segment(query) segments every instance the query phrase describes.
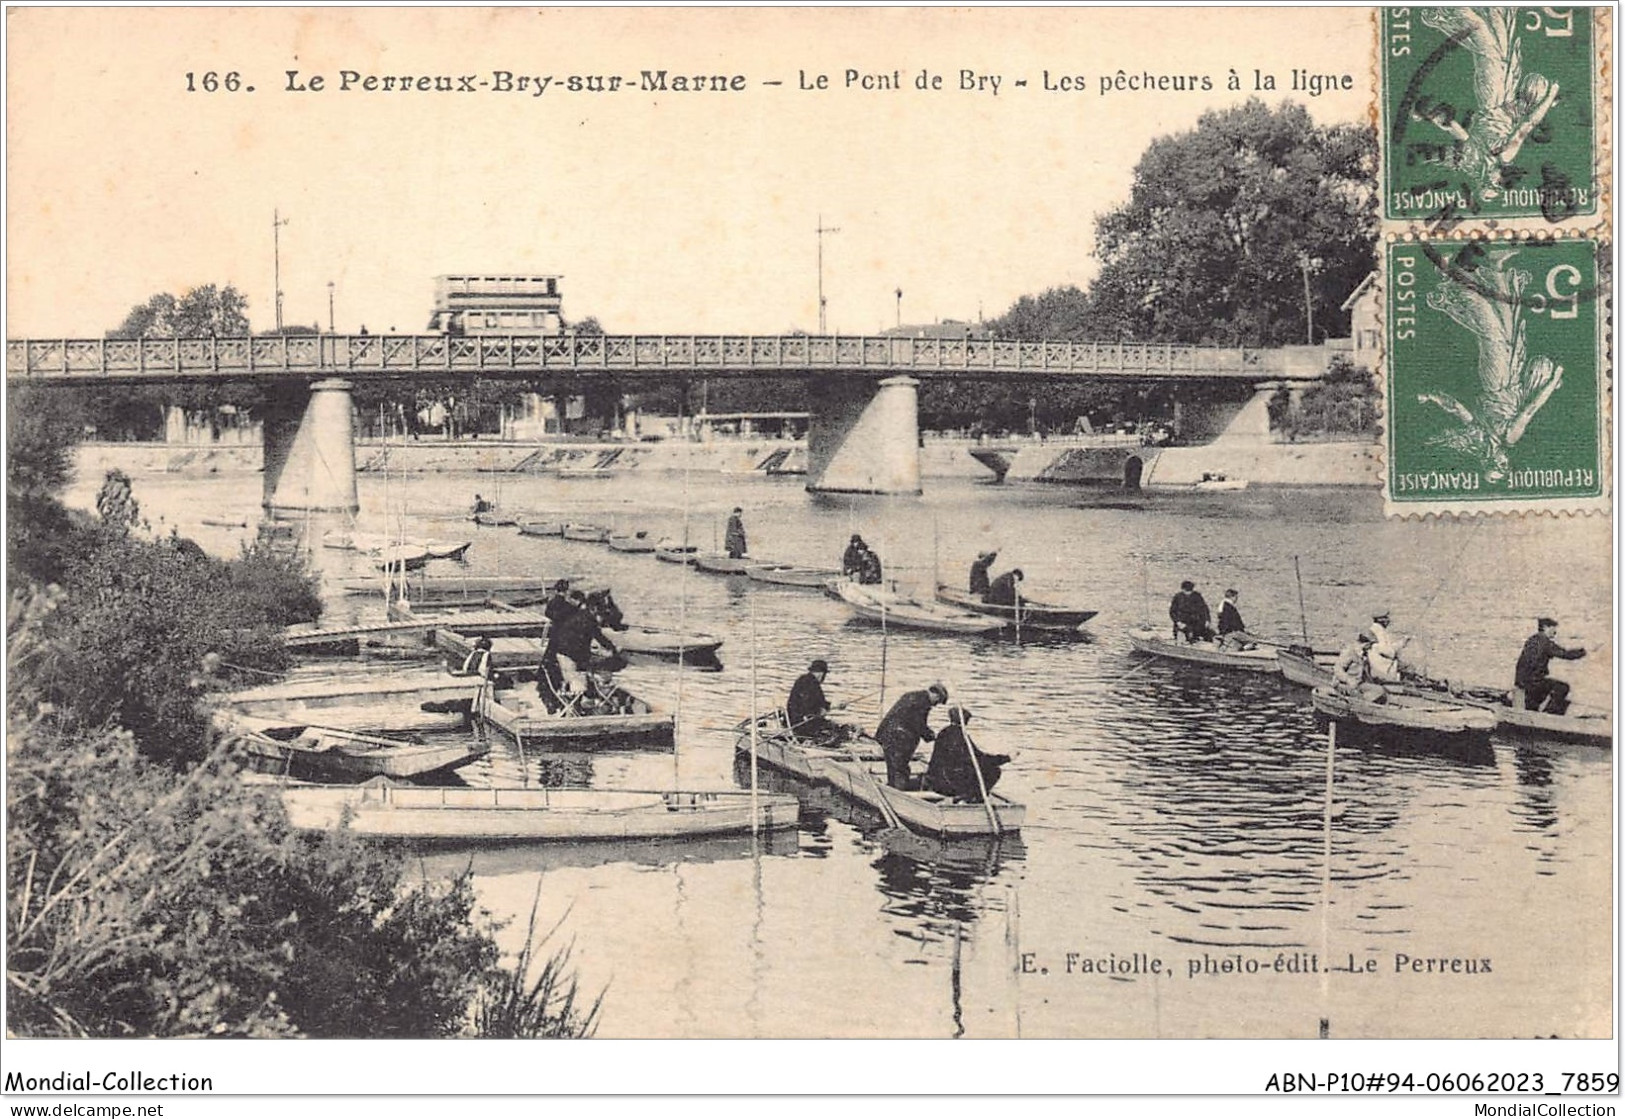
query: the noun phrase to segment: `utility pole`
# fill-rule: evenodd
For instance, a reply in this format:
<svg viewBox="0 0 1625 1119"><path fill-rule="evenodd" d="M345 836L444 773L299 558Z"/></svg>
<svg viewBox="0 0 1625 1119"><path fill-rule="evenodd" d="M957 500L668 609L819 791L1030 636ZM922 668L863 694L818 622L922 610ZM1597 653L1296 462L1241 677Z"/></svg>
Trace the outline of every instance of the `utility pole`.
<svg viewBox="0 0 1625 1119"><path fill-rule="evenodd" d="M895 292L896 298L896 327L900 329L901 323L901 304L903 293L902 289L898 287Z"/></svg>
<svg viewBox="0 0 1625 1119"><path fill-rule="evenodd" d="M329 333L336 333L334 310L334 297L335 283L332 281L328 281L327 286L329 298Z"/></svg>
<svg viewBox="0 0 1625 1119"><path fill-rule="evenodd" d="M823 293L823 257L822 246L823 236L827 233L837 233L841 231L837 228L822 226L821 213L818 218L818 225L816 230L818 247L818 297L819 335L826 334L826 300Z"/></svg>
<svg viewBox="0 0 1625 1119"><path fill-rule="evenodd" d="M280 260L279 239L280 227L288 223L286 219L280 219L279 211L274 208L273 215L274 282L275 306L275 322L277 333L281 335L283 327L283 294L280 284Z"/></svg>
<svg viewBox="0 0 1625 1119"><path fill-rule="evenodd" d="M1312 296L1310 283L1311 269L1318 270L1323 262L1318 258L1312 259L1306 254L1300 254L1299 259L1304 281L1304 293L1306 317L1306 345L1313 345L1313 313Z"/></svg>

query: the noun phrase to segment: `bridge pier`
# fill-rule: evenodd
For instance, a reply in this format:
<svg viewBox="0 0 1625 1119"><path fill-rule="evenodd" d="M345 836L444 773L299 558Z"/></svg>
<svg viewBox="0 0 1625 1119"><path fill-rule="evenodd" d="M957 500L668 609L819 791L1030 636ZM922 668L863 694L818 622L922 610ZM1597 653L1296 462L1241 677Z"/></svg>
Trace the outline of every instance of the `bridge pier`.
<svg viewBox="0 0 1625 1119"><path fill-rule="evenodd" d="M808 480L806 488L809 492L886 494L921 494L917 400L919 381L909 376L893 376L875 382L833 377L814 384L808 447Z"/></svg>
<svg viewBox="0 0 1625 1119"><path fill-rule="evenodd" d="M351 381L328 379L310 384L307 391L304 382L280 383L268 393L263 426L263 507L270 516L324 512L356 513L358 508Z"/></svg>

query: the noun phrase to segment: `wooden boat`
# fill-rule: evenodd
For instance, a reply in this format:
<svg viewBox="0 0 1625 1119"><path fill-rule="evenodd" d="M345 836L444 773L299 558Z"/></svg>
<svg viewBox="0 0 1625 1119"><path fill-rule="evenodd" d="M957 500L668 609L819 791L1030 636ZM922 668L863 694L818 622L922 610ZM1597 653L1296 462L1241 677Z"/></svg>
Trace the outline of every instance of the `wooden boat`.
<svg viewBox="0 0 1625 1119"><path fill-rule="evenodd" d="M611 632L611 638L623 652L652 656L697 658L714 657L724 642L722 638L699 632L681 632L664 628L632 626L624 630Z"/></svg>
<svg viewBox="0 0 1625 1119"><path fill-rule="evenodd" d="M201 517L200 522L203 526L229 528L244 528L248 527L247 519L241 518L236 519L215 517Z"/></svg>
<svg viewBox="0 0 1625 1119"><path fill-rule="evenodd" d="M1315 711L1329 718L1377 733L1422 734L1435 739L1462 738L1467 739L1486 738L1496 724L1496 715L1485 708L1447 699L1391 690L1385 703L1376 703L1327 687L1319 687L1311 694Z"/></svg>
<svg viewBox="0 0 1625 1119"><path fill-rule="evenodd" d="M341 626L325 626L306 624L298 624L286 627L283 632L284 645L291 649L311 650L337 646L356 647L363 643L402 643L428 646L431 642L430 631L436 623L432 620L412 620L408 621L390 621Z"/></svg>
<svg viewBox="0 0 1625 1119"><path fill-rule="evenodd" d="M722 552L704 552L695 554L694 563L697 569L711 573L731 575L736 574L745 574L752 562L748 557L734 558Z"/></svg>
<svg viewBox="0 0 1625 1119"><path fill-rule="evenodd" d="M883 623L888 626L962 635L972 635L997 631L1003 628L1003 621L988 615L959 609L934 601L923 602L877 586L862 585L849 580L839 580L832 585L831 593L846 603L859 618Z"/></svg>
<svg viewBox="0 0 1625 1119"><path fill-rule="evenodd" d="M536 669L546 642L537 636L492 636L491 661L493 669L509 672ZM460 667L472 651L479 636L490 636L441 628L434 631L435 648L445 655L448 664Z"/></svg>
<svg viewBox="0 0 1625 1119"><path fill-rule="evenodd" d="M573 841L667 838L788 829L796 827L800 809L795 797L765 792L727 791L644 791L594 789L411 787L379 781L359 786L286 785L280 791L291 825L302 830L330 830L343 825L358 835L380 838L452 841Z"/></svg>
<svg viewBox="0 0 1625 1119"><path fill-rule="evenodd" d="M802 779L827 784L846 797L880 811L887 819L894 817L911 830L945 838L976 837L1019 832L1025 820L1025 807L996 792L988 794L997 828L984 803L961 802L931 792L897 790L887 785L883 751L879 743L865 734L839 747L819 746L786 731L782 710L758 718L754 746L758 762ZM748 757L753 748L750 720L736 727L736 752Z"/></svg>
<svg viewBox="0 0 1625 1119"><path fill-rule="evenodd" d="M521 747L566 750L622 749L674 749L674 718L633 695L613 683L607 685L608 702L581 697L570 713L550 714L533 688L486 689L475 713L488 726L496 728ZM593 688L603 694L605 688L601 683Z"/></svg>
<svg viewBox="0 0 1625 1119"><path fill-rule="evenodd" d="M223 701L242 713L278 716L289 707L313 709L391 704L432 705L443 710L468 709L476 697L481 681L474 678L454 676L441 670L332 675L272 684L222 694Z"/></svg>
<svg viewBox="0 0 1625 1119"><path fill-rule="evenodd" d="M682 658L692 661L715 657L724 639L709 634L697 633L680 634L675 631L645 627L631 627L621 631L611 631L610 636L621 653L666 658ZM493 637L492 656L494 668L504 670L535 668L546 645L539 635L510 635ZM459 666L473 648L475 639L481 634L455 623L458 629L436 629L434 636L435 646Z"/></svg>
<svg viewBox="0 0 1625 1119"><path fill-rule="evenodd" d="M513 526L517 523L516 519L510 516L492 511L473 514L470 519L476 524L485 527L504 527Z"/></svg>
<svg viewBox="0 0 1625 1119"><path fill-rule="evenodd" d="M581 522L571 522L564 525L562 531L563 539L580 542L601 543L606 542L611 534L610 528L604 526Z"/></svg>
<svg viewBox="0 0 1625 1119"><path fill-rule="evenodd" d="M419 703L381 701L377 702L315 707L296 703L280 708L266 717L287 725L312 725L385 736L426 732L453 732L467 730L471 725L469 707L446 710L427 710Z"/></svg>
<svg viewBox="0 0 1625 1119"><path fill-rule="evenodd" d="M562 521L534 521L519 523L518 530L520 535L541 537L562 536L564 526Z"/></svg>
<svg viewBox="0 0 1625 1119"><path fill-rule="evenodd" d="M667 541L662 541L655 547L655 557L661 561L679 564L694 564L697 558L698 550L696 546L679 544Z"/></svg>
<svg viewBox="0 0 1625 1119"><path fill-rule="evenodd" d="M466 540L444 540L432 539L421 542L421 546L427 551L431 559L462 559L473 542Z"/></svg>
<svg viewBox="0 0 1625 1119"><path fill-rule="evenodd" d="M1282 674L1288 682L1310 688L1330 686L1333 678L1332 667L1328 661L1316 657L1297 648L1282 648L1276 650L1276 658Z"/></svg>
<svg viewBox="0 0 1625 1119"><path fill-rule="evenodd" d="M608 547L613 550L628 553L651 553L655 551L656 547L655 541L644 531L639 531L634 533L610 535L607 539Z"/></svg>
<svg viewBox="0 0 1625 1119"><path fill-rule="evenodd" d="M427 565L431 557L427 549L421 545L403 544L388 547L374 554L373 564L380 571L398 570L403 569L410 571L419 569Z"/></svg>
<svg viewBox="0 0 1625 1119"><path fill-rule="evenodd" d="M1503 702L1489 704L1488 709L1496 717L1498 729L1518 737L1545 738L1607 748L1612 744L1612 714L1606 711L1571 707L1563 716L1528 710L1519 703L1517 694L1513 693Z"/></svg>
<svg viewBox="0 0 1625 1119"><path fill-rule="evenodd" d="M1021 598L1019 607L985 603L977 596L946 586L939 585L936 596L939 600L962 609L999 618L1008 625L1039 630L1068 631L1077 629L1096 615L1096 611L1072 608Z"/></svg>
<svg viewBox="0 0 1625 1119"><path fill-rule="evenodd" d="M375 777L408 778L452 771L488 754L490 747L471 738L430 744L361 733L337 727L311 725L281 717L241 715L228 709L215 712L215 724L241 752L274 771L303 779L358 782Z"/></svg>
<svg viewBox="0 0 1625 1119"><path fill-rule="evenodd" d="M1157 630L1142 628L1129 632L1130 643L1137 652L1182 662L1262 673L1278 673L1280 669L1275 648L1266 646L1245 650L1223 648L1215 642L1177 642Z"/></svg>
<svg viewBox="0 0 1625 1119"><path fill-rule="evenodd" d="M747 565L746 573L752 580L775 585L792 586L822 590L828 583L841 577L840 571L836 569L809 567L785 563L764 562Z"/></svg>
<svg viewBox="0 0 1625 1119"><path fill-rule="evenodd" d="M414 606L447 605L482 605L494 597L506 601L536 597L545 597L559 578L572 583L581 579L579 575L561 573L553 576L488 576L461 574L443 576L415 574L406 581L406 596ZM383 581L377 577L362 579L343 579L336 584L346 595L375 595L380 593Z"/></svg>

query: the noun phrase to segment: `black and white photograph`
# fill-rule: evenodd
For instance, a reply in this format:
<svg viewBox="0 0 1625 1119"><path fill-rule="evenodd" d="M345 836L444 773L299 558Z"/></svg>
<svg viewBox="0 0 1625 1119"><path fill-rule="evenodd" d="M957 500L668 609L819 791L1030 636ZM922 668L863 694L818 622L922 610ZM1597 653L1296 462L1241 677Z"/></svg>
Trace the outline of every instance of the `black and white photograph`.
<svg viewBox="0 0 1625 1119"><path fill-rule="evenodd" d="M1456 188L1474 110L1439 99L1493 30L1503 54L1569 24L1471 8L1383 111L1381 52L1408 48L1405 8L82 8L7 8L5 1096L9 1102L144 1103L202 1116L267 1097L651 1092L1239 1094L1618 1097L1612 478L1588 476L1584 511L1543 507L1535 450L1577 444L1612 471L1612 231L1607 206L1501 229ZM1591 31L1539 90L1518 163L1534 167L1575 97L1610 119L1613 11L1579 8ZM1387 355L1418 319L1435 331L1417 362L1479 350L1475 395L1387 398ZM1428 437L1501 471L1415 475L1402 505L1388 499L1389 458ZM1384 220L1384 168L1399 159L1410 205L1428 181L1438 212ZM1446 437L1389 429L1389 413L1449 419ZM1399 246L1445 278L1412 288ZM1547 320L1574 320L1551 355L1534 347ZM865 1043L849 1051L751 1046L767 1041ZM1587 188L1611 199L1611 149Z"/></svg>

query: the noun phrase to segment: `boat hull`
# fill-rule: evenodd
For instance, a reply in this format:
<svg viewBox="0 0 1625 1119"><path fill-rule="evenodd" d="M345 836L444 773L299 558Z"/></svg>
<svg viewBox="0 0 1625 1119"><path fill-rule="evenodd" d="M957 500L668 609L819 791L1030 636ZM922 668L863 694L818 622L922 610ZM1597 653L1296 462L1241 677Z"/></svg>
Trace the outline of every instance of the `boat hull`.
<svg viewBox="0 0 1625 1119"><path fill-rule="evenodd" d="M240 721L229 731L238 750L265 771L316 781L362 782L379 776L406 779L453 771L489 754L489 746L474 742L427 744L379 738L342 729L285 723L270 718ZM294 738L281 737L288 730L294 730Z"/></svg>
<svg viewBox="0 0 1625 1119"><path fill-rule="evenodd" d="M1142 629L1129 633L1130 642L1136 652L1186 663L1267 674L1279 673L1280 668L1275 649L1261 646L1252 650L1225 651L1213 643L1199 642L1190 644L1177 643L1155 631Z"/></svg>
<svg viewBox="0 0 1625 1119"><path fill-rule="evenodd" d="M697 552L691 548L685 549L677 547L659 546L655 548L655 557L664 562L679 564L693 565L697 558Z"/></svg>
<svg viewBox="0 0 1625 1119"><path fill-rule="evenodd" d="M874 588L840 580L833 587L833 594L847 604L859 618L892 627L966 636L985 634L1003 629L1003 622L985 615L956 609L936 603L923 603Z"/></svg>
<svg viewBox="0 0 1625 1119"><path fill-rule="evenodd" d="M697 569L705 572L728 575L745 574L753 562L748 557L734 558L722 553L698 553L695 558L694 563Z"/></svg>
<svg viewBox="0 0 1625 1119"><path fill-rule="evenodd" d="M564 539L578 542L603 543L609 539L611 530L602 526L588 524L570 523L563 526L562 535Z"/></svg>
<svg viewBox="0 0 1625 1119"><path fill-rule="evenodd" d="M608 547L615 551L632 554L646 554L655 552L655 543L645 537L640 537L635 536L610 536L607 540Z"/></svg>
<svg viewBox="0 0 1625 1119"><path fill-rule="evenodd" d="M557 715L549 713L539 699L524 695L515 688L503 691L486 691L477 710L480 720L523 748L581 751L629 749L648 750L675 749L674 717L630 696L637 710L630 713Z"/></svg>
<svg viewBox="0 0 1625 1119"><path fill-rule="evenodd" d="M1613 740L1612 717L1606 714L1556 715L1504 705L1494 705L1490 709L1497 719L1498 729L1513 737L1547 739L1610 748Z"/></svg>
<svg viewBox="0 0 1625 1119"><path fill-rule="evenodd" d="M1496 724L1496 715L1482 707L1440 701L1418 696L1395 692L1390 693L1388 702L1378 704L1325 687L1315 689L1311 698L1316 712L1328 718L1354 724L1378 735L1393 733L1442 739L1486 740Z"/></svg>
<svg viewBox="0 0 1625 1119"><path fill-rule="evenodd" d="M544 522L524 522L517 527L520 535L543 537L557 537L562 535L564 526L562 522L542 521Z"/></svg>
<svg viewBox="0 0 1625 1119"><path fill-rule="evenodd" d="M746 575L754 581L775 585L790 586L822 590L829 582L840 579L840 572L834 569L814 568L788 564L761 563L748 565Z"/></svg>
<svg viewBox="0 0 1625 1119"><path fill-rule="evenodd" d="M652 839L791 829L797 826L800 807L793 796L735 791L642 792L613 790L525 788L488 789L400 787L380 784L349 788L300 786L282 788L281 794L291 825L301 830L329 830L342 826L361 836L407 840L536 842L545 841Z"/></svg>
<svg viewBox="0 0 1625 1119"><path fill-rule="evenodd" d="M1330 686L1333 678L1331 668L1308 656L1292 650L1283 649L1277 651L1277 661L1283 676L1288 682L1304 687L1313 688Z"/></svg>
<svg viewBox="0 0 1625 1119"><path fill-rule="evenodd" d="M983 603L979 597L944 586L938 586L937 599L961 609L998 618L1007 625L1038 630L1069 631L1078 629L1095 616L1097 611L1076 609L1022 599L1020 607Z"/></svg>
<svg viewBox="0 0 1625 1119"><path fill-rule="evenodd" d="M360 677L327 677L269 685L223 694L220 698L232 708L247 714L280 716L290 707L316 710L333 707L352 707L366 705L431 705L448 710L460 707L464 710L475 700L480 688L480 680L453 676L447 672L418 672L384 673Z"/></svg>

